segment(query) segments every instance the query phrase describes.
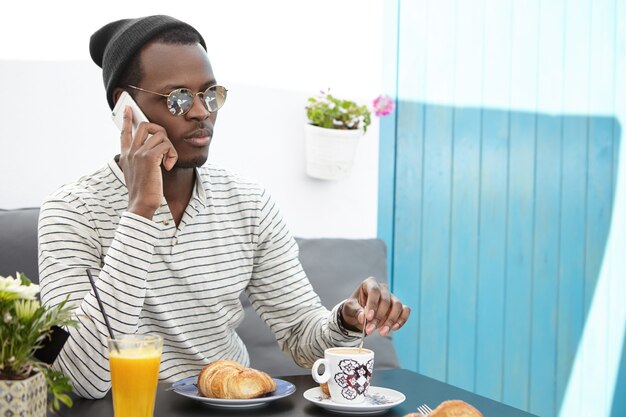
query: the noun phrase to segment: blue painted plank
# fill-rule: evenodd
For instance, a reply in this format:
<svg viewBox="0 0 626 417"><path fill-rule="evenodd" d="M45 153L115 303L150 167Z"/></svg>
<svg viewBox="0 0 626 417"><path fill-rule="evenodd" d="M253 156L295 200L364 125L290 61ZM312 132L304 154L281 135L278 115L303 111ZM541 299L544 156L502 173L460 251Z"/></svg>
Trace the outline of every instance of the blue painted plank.
<svg viewBox="0 0 626 417"><path fill-rule="evenodd" d="M420 320L419 337L420 343L419 368L422 373L440 380L445 380L447 370L448 298L450 231L451 152L452 136L452 108L433 105L426 107L424 143L422 215L423 215L422 231L421 300L419 315Z"/></svg>
<svg viewBox="0 0 626 417"><path fill-rule="evenodd" d="M480 211L477 319L476 383L475 392L498 400L502 398L504 305L506 264L506 245L508 178L509 112L483 109L480 192Z"/></svg>
<svg viewBox="0 0 626 417"><path fill-rule="evenodd" d="M454 115L453 157L452 176L452 203L450 265L449 338L447 382L465 389L473 390L475 373L476 321L478 235L480 156L481 110L474 108L456 108Z"/></svg>
<svg viewBox="0 0 626 417"><path fill-rule="evenodd" d="M476 104L485 93L483 84L485 67L494 67L493 72L498 70L498 64L507 58L492 55L487 58L484 54L483 40L485 36L485 11L485 7L474 2L460 2L456 4L456 16L463 16L454 20L449 19L448 28L451 37L454 36L455 48L454 61L454 101L449 104L460 107ZM489 58L489 66L484 65Z"/></svg>
<svg viewBox="0 0 626 417"><path fill-rule="evenodd" d="M559 247L560 189L562 117L539 115L537 123L536 156L535 209L533 269L532 330L530 396L530 411L541 416L552 416L556 414L555 393L555 385L545 381L553 381L556 370L556 347Z"/></svg>
<svg viewBox="0 0 626 417"><path fill-rule="evenodd" d="M493 108L508 110L511 106L511 93L514 87L511 80L512 76L511 68L512 64L512 56L519 53L519 46L516 50L512 45L513 39L513 13L514 1L490 0L484 0L482 7L484 15L483 20L475 22L470 19L470 23L483 30L481 44L476 45L475 49L481 49L482 43L482 57L479 53L477 59L482 59L482 71L481 84L482 90L480 94L482 107ZM475 2L468 2L472 8L477 6Z"/></svg>
<svg viewBox="0 0 626 417"><path fill-rule="evenodd" d="M568 382L584 324L583 305L584 292L585 238L586 201L587 143L587 131L588 117L580 116L568 116L564 118L562 147L561 192L560 241L558 291L557 355L556 372L556 405L560 407Z"/></svg>
<svg viewBox="0 0 626 417"><path fill-rule="evenodd" d="M457 0L426 0L426 7L417 13L427 14L426 31L427 46L423 51L423 56L425 67L425 92L428 102L453 104L455 97L455 73L456 49L455 34L456 30L454 17L457 12ZM412 30L419 31L418 27Z"/></svg>
<svg viewBox="0 0 626 417"><path fill-rule="evenodd" d="M427 74L427 60L426 56L429 44L428 31L430 24L427 4L428 0L404 0L399 3L398 18L398 54L397 61L398 97L403 101L424 102L425 93L429 80Z"/></svg>
<svg viewBox="0 0 626 417"><path fill-rule="evenodd" d="M531 333L530 314L529 308L532 298L532 258L534 218L535 133L536 117L533 113L512 112L510 120L508 198L506 272L504 357L503 402L519 408L527 410L529 402L530 356Z"/></svg>
<svg viewBox="0 0 626 417"><path fill-rule="evenodd" d="M598 402L603 413L609 408L611 400L609 394L614 389L609 384L609 374L615 371L616 362L609 363L608 351L611 340L607 319L610 313L609 306L606 302L595 303L594 315L590 316L590 305L598 290L598 280L605 253L611 216L613 189L612 173L613 151L613 127L612 118L598 116L590 118L589 129L587 185L586 251L585 280L585 308L586 324L597 335L593 338L585 340L582 362L583 401L582 408L588 413L592 408L594 402ZM608 286L603 284L602 292L597 295L602 301L608 299ZM612 279L606 275L602 278L606 280ZM609 269L605 274L611 273Z"/></svg>
<svg viewBox="0 0 626 417"><path fill-rule="evenodd" d="M395 190L395 134L396 130L395 117L387 117L380 122L379 144L379 161L378 210L377 237L381 239L385 242L388 256L387 271L388 281L392 292L395 291L393 271L394 250L393 239L394 224L393 223L394 214Z"/></svg>
<svg viewBox="0 0 626 417"><path fill-rule="evenodd" d="M572 375L572 368L582 333L585 317L583 313L584 279L586 199L587 141L587 116L568 116L564 118L562 169L562 210L560 222L561 235L557 338L557 357L555 381L555 402L560 410L570 380L583 378L582 374ZM564 12L563 113L571 112L586 113L588 109L589 92L590 28L590 0L568 0ZM571 397L576 402L572 409L580 409L581 395Z"/></svg>
<svg viewBox="0 0 626 417"><path fill-rule="evenodd" d="M626 395L622 394L626 392L626 343L623 343L622 350L621 359L618 371L618 376L615 387L615 392L611 409L610 417L621 417L626 416Z"/></svg>
<svg viewBox="0 0 626 417"><path fill-rule="evenodd" d="M394 290L402 296L402 301L412 309L412 316L402 329L394 335L394 343L397 349L401 365L406 368L417 371L420 348L425 344L418 337L421 318L420 309L420 285L422 254L422 182L424 111L424 105L413 102L400 101L397 110L398 123L397 130L396 183L400 186L396 191L394 232Z"/></svg>
<svg viewBox="0 0 626 417"><path fill-rule="evenodd" d="M502 17L511 21L511 81L510 106L514 109L530 109L530 113L512 111L510 121L508 203L504 336L502 398L505 403L526 410L529 405L530 355L531 335L530 310L532 295L532 262L534 215L534 196L536 115L532 113L537 108L538 58L540 0L527 1L513 0L511 15Z"/></svg>
<svg viewBox="0 0 626 417"><path fill-rule="evenodd" d="M613 184L613 118L603 117L591 117L589 123L588 161L587 180L587 191L586 246L587 250L586 257L584 309L586 317L594 293L606 245L612 208Z"/></svg>
<svg viewBox="0 0 626 417"><path fill-rule="evenodd" d="M616 278L610 268L602 268L605 253L612 206L612 169L613 153L612 132L613 128L610 118L596 116L591 119L589 134L588 168L587 243L585 294L587 326L596 337L585 339L582 360L582 411L586 414L596 410L602 414L606 414L610 406L612 389L612 377L617 364L612 361L612 353L618 349L610 333L611 325L609 303L601 302L594 305L594 315L589 315L589 305L600 287L602 292L597 294L599 300L608 300L610 290L608 285L598 286L599 271L603 269L603 284L609 283ZM590 27L588 34L590 38L589 79L588 113L592 115L610 115L624 110L615 107L617 93L623 94L623 90L617 90L616 79L620 54L616 47L617 35L615 29L616 19L624 17L615 15L615 0L591 1L589 13Z"/></svg>
<svg viewBox="0 0 626 417"><path fill-rule="evenodd" d="M531 111L536 111L538 102L537 94L538 62L537 46L539 42L539 32L538 34L540 0L511 0L513 4L511 16L502 16L502 19L511 21L511 79L510 86L511 90L509 108L514 109L527 109Z"/></svg>
<svg viewBox="0 0 626 417"><path fill-rule="evenodd" d="M626 395L622 395L626 392L626 339L622 338L621 343L622 355L616 370L616 376L615 385L613 388L613 397L610 417L615 417L626 416ZM619 121L613 120L613 163L612 167L613 175L613 196L612 200L615 202L617 191L616 189L619 165L620 148L624 146L622 138L622 131ZM608 342L619 346L620 342L616 334L611 333L610 337L614 339ZM618 290L615 294L618 303L622 303L625 295ZM621 23L626 33L626 17L623 17ZM621 276L622 283L626 283L626 278ZM619 272L615 271L612 273L619 277ZM617 282L621 278L612 278ZM626 332L626 321L623 325ZM623 165L626 161L620 161Z"/></svg>
<svg viewBox="0 0 626 417"><path fill-rule="evenodd" d="M378 192L377 237L385 241L388 255L387 274L391 290L395 292L393 272L393 257L394 249L393 245L395 189L395 155L397 111L390 116L382 118L379 125L379 157ZM384 29L383 33L385 46L383 60L383 93L389 95L395 99L398 97L398 79L397 75L399 22L398 18L399 0L384 2Z"/></svg>
<svg viewBox="0 0 626 417"><path fill-rule="evenodd" d="M588 32L591 44L589 61L588 63L590 76L588 80L589 94L587 101L589 114L612 114L618 111L615 107L615 94L624 92L616 90L616 77L618 56L623 55L623 50L619 50L617 44L618 37L616 27L618 18L623 22L624 16L615 15L616 9L616 3L624 0L596 0L591 2L588 14L590 21L590 28Z"/></svg>
<svg viewBox="0 0 626 417"><path fill-rule="evenodd" d="M402 329L394 335L394 344L398 351L400 363L405 368L417 371L419 355L419 302L420 298L419 285L421 266L421 221L423 118L424 107L418 100L426 82L424 52L426 45L426 18L423 12L424 6L422 2L400 1L398 5L398 30L397 84L398 98L396 114L395 170L393 223L394 227L393 246L395 251L391 255L393 263L394 291L403 296L403 302L412 308L412 316Z"/></svg>
<svg viewBox="0 0 626 417"><path fill-rule="evenodd" d="M561 145L563 129L563 117L540 115L538 119L536 145L535 221L534 228L533 274L532 327L530 401L530 410L538 415L547 416L554 416L557 410L554 379L556 372L556 349L558 281L560 241L559 222L561 211ZM540 3L539 20L538 64L537 73L537 112L542 110L561 114L563 107L563 69L564 0L553 0Z"/></svg>

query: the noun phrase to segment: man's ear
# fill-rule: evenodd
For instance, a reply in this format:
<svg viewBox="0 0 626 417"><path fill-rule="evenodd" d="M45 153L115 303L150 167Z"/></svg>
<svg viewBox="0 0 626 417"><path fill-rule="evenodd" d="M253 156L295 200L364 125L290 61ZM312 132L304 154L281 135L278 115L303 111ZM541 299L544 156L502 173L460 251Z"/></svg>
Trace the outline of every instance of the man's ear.
<svg viewBox="0 0 626 417"><path fill-rule="evenodd" d="M113 92L112 96L114 104L116 104L119 99L119 98L123 91L125 91L125 90L119 87L118 87L114 89Z"/></svg>

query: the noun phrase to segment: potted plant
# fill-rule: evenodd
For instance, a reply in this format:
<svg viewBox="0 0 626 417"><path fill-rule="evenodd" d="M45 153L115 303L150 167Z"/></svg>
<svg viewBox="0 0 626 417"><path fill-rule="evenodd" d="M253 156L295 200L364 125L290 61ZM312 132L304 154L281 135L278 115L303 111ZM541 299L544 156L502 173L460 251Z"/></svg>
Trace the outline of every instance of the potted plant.
<svg viewBox="0 0 626 417"><path fill-rule="evenodd" d="M52 397L51 409L58 411L62 402L71 408L72 400L68 394L72 389L68 379L61 372L52 370L50 366L36 359L35 352L42 347L51 334L54 326L76 326L77 322L71 318L71 307L66 305L67 299L55 307L48 308L42 305L37 298L39 286L30 282L24 274L18 273L15 279L11 276L5 277L0 276L0 416L10 415L34 417L45 416L48 392Z"/></svg>
<svg viewBox="0 0 626 417"><path fill-rule="evenodd" d="M308 175L315 178L329 180L335 180L347 177L351 171L359 140L366 132L368 127L371 123L371 109L364 105L360 105L353 101L336 98L328 92L322 91L318 96L309 98L305 108L308 122L305 126L306 154L307 166L306 170ZM394 110L394 101L389 96L379 96L373 101L372 106L376 116L386 116Z"/></svg>

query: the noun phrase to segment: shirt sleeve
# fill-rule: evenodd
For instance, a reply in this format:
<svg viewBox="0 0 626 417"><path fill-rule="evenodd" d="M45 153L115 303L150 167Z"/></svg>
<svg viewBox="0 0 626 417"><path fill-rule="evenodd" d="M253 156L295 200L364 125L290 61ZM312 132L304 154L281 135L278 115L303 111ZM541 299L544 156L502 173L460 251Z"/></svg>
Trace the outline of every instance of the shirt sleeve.
<svg viewBox="0 0 626 417"><path fill-rule="evenodd" d="M131 334L137 331L139 314L142 308L146 290L146 279L159 230L153 222L131 213L124 213L117 227L114 239L105 255L102 249L99 233L91 217L96 210L89 210L81 200L71 195L56 196L43 203L41 208L38 229L39 269L42 303L53 307L68 298L70 304L76 307L75 314L80 326L67 329L70 335L53 366L69 377L76 393L85 398L102 398L111 387L106 339L109 335L100 309L85 270L90 269L114 334Z"/></svg>
<svg viewBox="0 0 626 417"><path fill-rule="evenodd" d="M265 191L262 196L252 277L246 291L254 309L272 330L282 350L290 354L296 363L302 367L310 368L316 359L323 357L325 348L336 346L355 346L359 343L358 333L347 331L339 326L338 316L341 302L330 311L322 305L319 297L313 289L298 259L298 248L295 240L290 234L273 200Z"/></svg>

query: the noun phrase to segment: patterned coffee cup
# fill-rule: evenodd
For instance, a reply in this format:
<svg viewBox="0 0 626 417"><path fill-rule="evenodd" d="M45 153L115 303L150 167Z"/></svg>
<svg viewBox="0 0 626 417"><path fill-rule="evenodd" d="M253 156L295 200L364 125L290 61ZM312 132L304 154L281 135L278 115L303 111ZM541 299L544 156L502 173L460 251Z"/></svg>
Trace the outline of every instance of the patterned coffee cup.
<svg viewBox="0 0 626 417"><path fill-rule="evenodd" d="M368 349L351 348L343 347L325 349L325 355L323 359L318 359L314 364L311 371L313 379L319 383L327 383L332 401L337 403L346 404L357 404L363 402L369 386L373 370L374 358L374 352ZM325 371L320 376L318 368L323 365Z"/></svg>

